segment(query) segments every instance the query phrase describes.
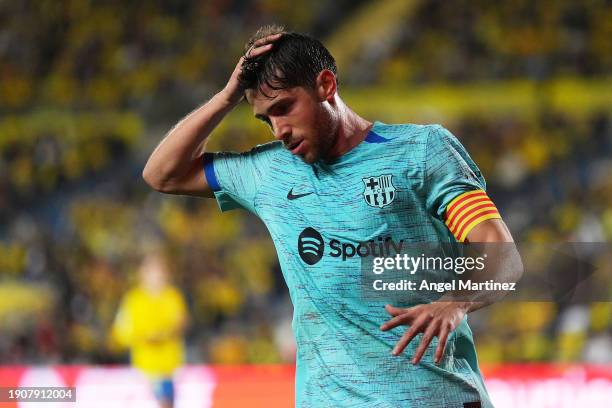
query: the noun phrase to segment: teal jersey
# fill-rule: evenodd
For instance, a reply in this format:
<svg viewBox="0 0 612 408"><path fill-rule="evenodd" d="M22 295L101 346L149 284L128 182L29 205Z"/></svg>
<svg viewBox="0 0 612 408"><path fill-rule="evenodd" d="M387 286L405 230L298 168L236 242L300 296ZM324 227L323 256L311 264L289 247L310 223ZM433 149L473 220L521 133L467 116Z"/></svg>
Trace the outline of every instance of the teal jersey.
<svg viewBox="0 0 612 408"><path fill-rule="evenodd" d="M391 350L408 327L402 326L387 332L380 331L380 325L391 318L384 309L385 301L365 301L361 295L361 254L377 248L358 245L369 241L378 242L385 237L409 243L438 242L457 242L443 221L446 207L457 196L468 191L485 190L485 182L477 167L459 142L449 131L438 125L390 125L376 121L364 141L334 161L308 164L292 154L278 141L258 146L245 153L214 153L205 155L205 174L221 209L244 208L256 214L266 225L273 240L294 307L293 327L297 345L296 378L296 407L486 407L491 406L478 366L471 332L466 317L449 337L444 356L438 365L433 363L437 339L433 340L419 364L415 366L410 361L423 335L418 335L400 356L391 356Z"/></svg>

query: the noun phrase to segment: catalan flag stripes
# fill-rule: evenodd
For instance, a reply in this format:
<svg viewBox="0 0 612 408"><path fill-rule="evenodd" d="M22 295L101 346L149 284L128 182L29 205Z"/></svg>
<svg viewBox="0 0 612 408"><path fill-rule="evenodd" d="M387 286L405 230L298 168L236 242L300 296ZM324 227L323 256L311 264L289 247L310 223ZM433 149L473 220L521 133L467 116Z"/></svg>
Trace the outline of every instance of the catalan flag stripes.
<svg viewBox="0 0 612 408"><path fill-rule="evenodd" d="M461 194L451 201L447 207L446 212L446 218L445 222L448 228L459 242L464 242L468 234L475 226L484 221L490 219L501 218L500 214L492 201L483 190L475 190Z"/></svg>

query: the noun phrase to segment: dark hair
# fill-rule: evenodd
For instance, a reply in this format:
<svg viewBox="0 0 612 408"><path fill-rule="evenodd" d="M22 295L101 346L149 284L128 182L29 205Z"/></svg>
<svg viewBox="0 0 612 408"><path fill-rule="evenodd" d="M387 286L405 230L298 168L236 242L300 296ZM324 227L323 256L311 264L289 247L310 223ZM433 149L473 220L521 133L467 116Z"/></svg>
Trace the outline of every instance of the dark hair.
<svg viewBox="0 0 612 408"><path fill-rule="evenodd" d="M275 90L284 89L300 86L314 88L317 75L323 70L327 69L334 73L337 81L337 68L334 58L321 42L307 35L291 32L285 32L282 26L263 26L249 40L245 46L245 54L258 39L277 33L283 33L282 37L274 42L272 50L255 58L245 58L239 78L240 85L244 89L256 89L264 95L268 96L261 90L264 84Z"/></svg>

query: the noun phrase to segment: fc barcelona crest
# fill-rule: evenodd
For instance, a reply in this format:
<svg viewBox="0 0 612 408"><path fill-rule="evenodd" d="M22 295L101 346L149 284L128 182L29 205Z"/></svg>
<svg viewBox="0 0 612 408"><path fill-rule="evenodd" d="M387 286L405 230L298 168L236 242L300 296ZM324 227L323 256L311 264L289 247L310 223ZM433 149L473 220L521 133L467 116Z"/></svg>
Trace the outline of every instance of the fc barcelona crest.
<svg viewBox="0 0 612 408"><path fill-rule="evenodd" d="M396 189L392 182L392 175L386 173L385 175L361 178L366 186L363 193L366 203L371 206L374 207L382 208L392 203L396 195Z"/></svg>

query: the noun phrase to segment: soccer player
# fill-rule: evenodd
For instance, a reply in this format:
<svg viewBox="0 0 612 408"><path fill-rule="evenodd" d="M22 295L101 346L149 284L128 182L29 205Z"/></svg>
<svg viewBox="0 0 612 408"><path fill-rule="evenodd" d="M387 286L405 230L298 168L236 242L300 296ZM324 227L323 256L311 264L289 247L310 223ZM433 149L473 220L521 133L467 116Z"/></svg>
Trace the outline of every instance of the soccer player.
<svg viewBox="0 0 612 408"><path fill-rule="evenodd" d="M143 373L151 381L155 397L162 408L172 408L174 401L173 373L183 364L184 356L183 335L188 319L188 314L184 299L180 291L168 282L168 267L164 257L157 254L149 254L143 259L139 272L139 284L126 293L120 305L112 330L113 337L122 346L129 347L132 365Z"/></svg>
<svg viewBox="0 0 612 408"><path fill-rule="evenodd" d="M263 219L274 241L294 307L293 327L297 345L296 405L302 407L470 407L491 406L477 363L475 348L465 315L488 302L434 302L397 307L380 302L365 302L360 295L360 257L354 254L360 243L384 237L397 242L512 242L512 237L486 193L484 178L463 147L451 133L439 125L389 124L363 119L341 100L338 90L338 74L334 58L317 39L266 25L249 40L226 86L206 103L189 114L171 130L152 153L143 171L144 180L155 189L165 193L215 197L222 211L243 208ZM245 97L257 118L268 124L276 140L243 153L205 151L207 138L220 122Z"/></svg>

